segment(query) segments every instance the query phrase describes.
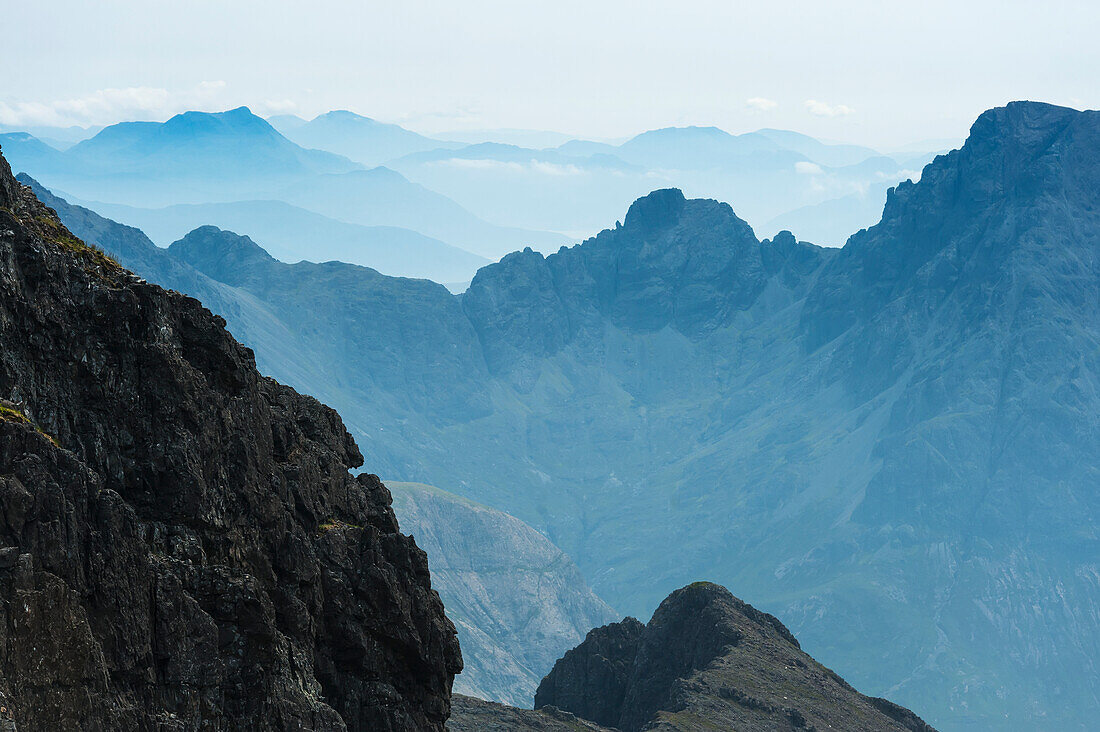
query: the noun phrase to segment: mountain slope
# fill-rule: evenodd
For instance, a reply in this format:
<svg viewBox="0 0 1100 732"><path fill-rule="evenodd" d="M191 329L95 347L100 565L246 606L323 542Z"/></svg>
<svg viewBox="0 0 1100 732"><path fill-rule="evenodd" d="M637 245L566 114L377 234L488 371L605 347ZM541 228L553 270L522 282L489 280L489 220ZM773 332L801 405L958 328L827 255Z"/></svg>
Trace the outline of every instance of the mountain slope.
<svg viewBox="0 0 1100 732"><path fill-rule="evenodd" d="M412 230L444 241L483 257L496 258L517 248L528 245L552 249L568 242L564 235L496 226L474 215L451 199L408 180L398 172L385 168L375 168L371 170L321 176L279 192L277 198L343 221L368 226L395 226Z"/></svg>
<svg viewBox="0 0 1100 732"><path fill-rule="evenodd" d="M797 641L777 619L742 602L718 585L698 581L673 593L663 601L645 627L633 618L591 631L583 643L567 653L541 683L536 696L536 707L555 707L625 732L726 729L734 730L841 729L856 732L935 732L914 714L885 700L865 697L801 650Z"/></svg>
<svg viewBox="0 0 1100 732"><path fill-rule="evenodd" d="M765 137L786 149L799 153L814 162L824 166L837 167L857 164L869 158L881 156L881 153L866 147L854 145L824 143L814 138L792 131L766 128L758 130L753 134Z"/></svg>
<svg viewBox="0 0 1100 732"><path fill-rule="evenodd" d="M229 337L222 321L191 299L145 283L72 235L12 175L0 156L0 465L0 489L6 509L0 565L0 609L7 632L0 664L0 688L8 721L30 729L138 729L169 725L218 729L442 729L449 710L450 680L462 666L453 630L430 584L425 556L398 529L385 487L373 476L350 477L363 458L335 412L257 373L251 352Z"/></svg>
<svg viewBox="0 0 1100 732"><path fill-rule="evenodd" d="M530 708L538 683L561 654L581 640L589 629L619 618L615 612L591 592L572 560L529 526L508 515L429 486L389 482L394 508L402 526L428 555L434 586L443 600L450 620L455 621L463 651L464 670L455 680L456 692Z"/></svg>

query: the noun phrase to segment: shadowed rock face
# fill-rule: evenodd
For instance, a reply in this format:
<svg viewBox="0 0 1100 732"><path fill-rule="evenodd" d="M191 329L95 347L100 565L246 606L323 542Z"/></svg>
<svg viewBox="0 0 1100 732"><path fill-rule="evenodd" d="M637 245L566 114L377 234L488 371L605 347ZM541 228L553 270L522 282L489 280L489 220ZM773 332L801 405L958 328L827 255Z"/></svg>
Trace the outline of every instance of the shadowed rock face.
<svg viewBox="0 0 1100 732"><path fill-rule="evenodd" d="M536 695L536 708L559 708L594 722L625 731L729 729L748 730L833 729L873 732L892 731L931 732L931 728L910 711L886 701L864 696L802 651L795 639L777 619L746 604L718 585L699 581L673 593L659 607L646 627L633 618L592 631L583 643L566 654L543 681Z"/></svg>
<svg viewBox="0 0 1100 732"><path fill-rule="evenodd" d="M536 692L535 701L536 708L551 706L567 709L584 718L606 726L618 725L623 712L625 698L630 690L635 663L645 626L634 618L627 618L622 621L597 628L589 632L581 645L567 652L540 684Z"/></svg>
<svg viewBox="0 0 1100 732"><path fill-rule="evenodd" d="M70 234L12 175L0 157L0 400L0 634L0 703L18 729L307 729L442 730L449 711L450 685L461 664L454 632L430 583L425 555L397 527L387 490L375 476L352 477L347 471L363 463L359 450L334 411L256 372L252 352L229 337L222 320L191 299L145 283Z"/></svg>

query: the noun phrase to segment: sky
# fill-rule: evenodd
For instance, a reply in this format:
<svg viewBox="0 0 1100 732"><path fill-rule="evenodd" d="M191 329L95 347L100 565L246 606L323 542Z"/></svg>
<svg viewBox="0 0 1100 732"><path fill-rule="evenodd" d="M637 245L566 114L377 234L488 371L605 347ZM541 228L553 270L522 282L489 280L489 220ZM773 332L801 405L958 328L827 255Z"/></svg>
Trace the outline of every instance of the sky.
<svg viewBox="0 0 1100 732"><path fill-rule="evenodd" d="M402 0L356 2L256 0L41 0L19 3L4 1L0 67L6 70L0 93L0 125L101 125L129 119L163 119L190 108L214 112L246 104L259 114L292 113L308 118L331 109L345 109L431 134L454 129L518 128L556 131L605 140L664 126L715 125L735 134L765 127L792 129L824 139L892 148L923 140L962 139L980 111L1017 99L1033 99L1082 108L1100 108L1100 3L1052 0L1045 3L1006 0L887 2L882 0L733 2L727 0L447 1Z"/></svg>

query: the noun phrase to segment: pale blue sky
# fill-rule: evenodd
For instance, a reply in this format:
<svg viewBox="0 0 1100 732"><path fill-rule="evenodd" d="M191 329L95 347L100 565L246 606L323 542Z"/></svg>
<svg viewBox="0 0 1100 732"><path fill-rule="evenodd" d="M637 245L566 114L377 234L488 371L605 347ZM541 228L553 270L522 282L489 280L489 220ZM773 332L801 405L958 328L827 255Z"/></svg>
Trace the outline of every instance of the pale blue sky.
<svg viewBox="0 0 1100 732"><path fill-rule="evenodd" d="M1023 97L1094 109L1100 105L1100 2L885 2L881 0L736 2L712 0L649 1L464 2L285 2L281 0L130 0L6 2L0 64L6 76L0 92L0 124L100 124L133 118L162 119L186 108L216 110L246 104L261 113L287 111L306 116L339 107L427 132L461 128L509 127L556 130L591 137L617 137L666 125L714 124L735 133L767 126L794 129L821 137L888 147L919 139L962 137L973 118L985 108Z"/></svg>

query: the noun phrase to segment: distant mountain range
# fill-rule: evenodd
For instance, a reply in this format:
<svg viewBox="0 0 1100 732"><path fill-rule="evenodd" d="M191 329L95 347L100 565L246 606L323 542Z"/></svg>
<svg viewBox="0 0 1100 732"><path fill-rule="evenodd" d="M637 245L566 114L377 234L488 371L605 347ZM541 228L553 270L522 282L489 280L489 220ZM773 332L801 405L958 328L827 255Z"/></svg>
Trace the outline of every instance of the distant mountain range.
<svg viewBox="0 0 1100 732"><path fill-rule="evenodd" d="M346 158L330 153L302 148L286 139L267 123L244 107L221 113L187 112L163 122L127 122L109 126L93 136L56 155L42 150L36 139L0 137L0 142L14 170L24 171L77 197L140 206L155 206L264 197L260 194L312 175L345 172L362 167Z"/></svg>
<svg viewBox="0 0 1100 732"><path fill-rule="evenodd" d="M291 141L245 107L218 114L191 112L174 117L164 123L141 122L116 124L62 152L25 133L0 134L0 145L14 168L77 200L106 205L117 213L129 206L122 219L178 233L178 222L185 219L192 228L218 221L193 219L208 204L225 204L210 213L238 230L261 238L275 227L269 215L273 209L294 227L273 236L272 246L293 259L321 259L335 256L377 267L393 274L437 278L447 283L468 280L486 257L495 258L528 244L551 250L569 241L564 235L494 225L477 217L446 197L410 182L396 172L382 168L370 169L337 154L304 148ZM390 230L356 231L327 222L315 233L302 228L303 215L274 202L291 203L340 222ZM313 121L323 125L342 124L343 116L335 114ZM287 240L301 237L296 246Z"/></svg>
<svg viewBox="0 0 1100 732"><path fill-rule="evenodd" d="M261 218L247 218L256 201L282 201L349 224L403 228L490 260L526 246L547 253L597 232L632 202L655 188L676 186L689 193L738 202L739 213L764 234L793 227L800 237L832 245L843 244L843 237L878 220L887 187L916 175L931 156L917 151L886 157L867 147L827 144L796 132L766 129L735 136L714 127L668 128L644 132L620 144L568 139L564 136L504 129L495 140L486 132L459 136L462 140L436 139L346 111L331 111L308 121L289 114L263 120L243 107L220 113L187 112L163 122L125 122L98 131L39 129L43 134L67 136L70 141L52 146L25 131L0 135L0 141L13 166L74 200L156 210L182 205L244 203L229 228L263 239L271 227ZM353 260L395 274L464 281L473 273L460 259L446 254L438 267L420 266L409 234L378 232ZM318 241L285 247L272 239L273 250L340 250ZM178 218L164 212L131 216L133 222ZM369 258L387 248L392 249L388 257ZM195 226L219 222L188 220Z"/></svg>
<svg viewBox="0 0 1100 732"><path fill-rule="evenodd" d="M859 208L824 207L801 213L799 236L833 242L837 230L855 231L876 222L887 187L915 176L932 155L907 154L901 159L889 158L867 148L847 145L828 145L797 133L768 130L734 136L714 127L664 128L646 132L619 145L575 140L551 149L540 150L490 143L415 153L386 163L409 178L451 197L478 215L503 224L587 234L596 231L638 197L660 186L677 186L692 194L736 201L747 221L768 234L776 233L769 221L790 211L855 194L878 205Z"/></svg>
<svg viewBox="0 0 1100 732"><path fill-rule="evenodd" d="M962 149L935 159L918 181L891 189L880 223L851 237L843 249L822 249L785 234L763 241L726 205L663 189L634 202L621 224L547 257L527 249L482 269L460 298L429 282L392 279L352 265L279 264L249 240L207 228L169 250L144 251L132 260L138 272L201 296L255 352L262 369L338 406L372 466L386 478L442 484L535 526L575 560L596 591L622 611L644 615L670 590L704 575L720 581L782 619L814 655L867 692L890 695L945 730L1087 728L1100 708L1094 665L1100 640L1091 610L1100 599L1095 559L1100 443L1100 206L1100 114L1018 102L981 115ZM59 203L62 217L74 230L122 257L133 232Z"/></svg>

